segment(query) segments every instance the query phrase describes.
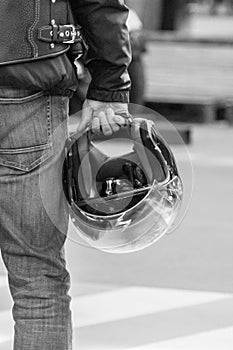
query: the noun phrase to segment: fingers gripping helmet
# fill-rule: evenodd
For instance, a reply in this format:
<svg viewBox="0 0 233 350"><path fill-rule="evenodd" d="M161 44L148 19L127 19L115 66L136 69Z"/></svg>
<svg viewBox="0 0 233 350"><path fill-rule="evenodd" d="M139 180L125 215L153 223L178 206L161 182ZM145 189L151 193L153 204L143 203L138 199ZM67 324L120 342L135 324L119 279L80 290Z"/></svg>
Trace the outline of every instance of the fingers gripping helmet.
<svg viewBox="0 0 233 350"><path fill-rule="evenodd" d="M127 137L119 140L119 135L115 134L114 139L108 140L104 137L100 140L89 132L75 140L71 140L71 145L67 152L63 168L63 187L68 204L69 212L72 221L77 230L77 234L89 245L103 251L114 253L126 253L140 250L152 244L165 234L171 227L179 212L182 198L182 182L179 176L175 160L170 148L158 132L153 122L145 119L135 118L127 125ZM122 147L129 142L132 146L119 156L114 156L114 144ZM113 147L113 154L109 155L109 150Z"/></svg>

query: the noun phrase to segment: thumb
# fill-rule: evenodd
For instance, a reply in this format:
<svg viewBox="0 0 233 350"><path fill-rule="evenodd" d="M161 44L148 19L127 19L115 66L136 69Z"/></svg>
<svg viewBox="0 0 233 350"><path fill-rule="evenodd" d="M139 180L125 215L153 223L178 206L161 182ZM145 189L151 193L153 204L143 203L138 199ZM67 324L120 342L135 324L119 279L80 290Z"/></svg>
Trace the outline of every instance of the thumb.
<svg viewBox="0 0 233 350"><path fill-rule="evenodd" d="M92 119L92 116L93 112L92 108L88 107L82 109L82 113L80 122L77 128L77 132L82 133L86 130L90 123Z"/></svg>

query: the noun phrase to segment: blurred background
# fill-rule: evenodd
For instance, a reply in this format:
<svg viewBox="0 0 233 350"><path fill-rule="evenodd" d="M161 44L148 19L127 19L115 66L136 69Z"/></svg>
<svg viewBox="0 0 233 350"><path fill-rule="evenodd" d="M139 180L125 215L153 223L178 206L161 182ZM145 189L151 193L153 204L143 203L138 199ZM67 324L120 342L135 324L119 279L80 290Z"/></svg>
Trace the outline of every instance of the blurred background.
<svg viewBox="0 0 233 350"><path fill-rule="evenodd" d="M179 0L172 1L166 0L148 0L144 1L138 0L128 0L127 4L138 14L143 23L144 47L142 47L141 55L144 65L144 80L140 72L140 81L133 78L133 102L141 104L139 99L134 98L136 94L134 90L144 82L143 90L138 95L143 96L143 103L147 106L165 114L169 119L188 122L204 122L224 119L232 123L232 112L231 108L232 92L232 54L233 20L232 13L233 3L229 0L216 1L212 0L195 1ZM132 66L136 64L132 61Z"/></svg>
<svg viewBox="0 0 233 350"><path fill-rule="evenodd" d="M184 181L187 196L185 216L175 231L160 240L154 245L142 251L127 255L113 255L82 247L67 239L66 254L72 281L71 293L74 324L74 350L109 350L113 349L154 350L207 350L231 350L233 346L233 256L232 252L233 242L232 198L233 192L233 0L204 0L200 1L174 0L125 0L132 11L128 22L130 31L133 55L130 71L132 81L131 102L131 113L149 116L155 111L165 116L166 122L158 120L158 126L175 153ZM10 313L12 305L7 286L4 266L0 264L0 350L11 350L13 324ZM71 102L71 110L79 108L85 96L89 78L86 72L77 95L80 103Z"/></svg>

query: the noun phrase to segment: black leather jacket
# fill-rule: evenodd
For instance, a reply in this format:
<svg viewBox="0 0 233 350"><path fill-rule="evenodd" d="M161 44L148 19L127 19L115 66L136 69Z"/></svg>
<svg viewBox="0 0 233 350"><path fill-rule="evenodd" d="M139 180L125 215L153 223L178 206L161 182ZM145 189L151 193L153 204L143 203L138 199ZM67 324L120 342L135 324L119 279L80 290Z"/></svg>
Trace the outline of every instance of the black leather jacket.
<svg viewBox="0 0 233 350"><path fill-rule="evenodd" d="M34 0L19 0L21 7L17 6L17 12L15 9L15 0L0 0L0 28L3 35L0 39L0 72L1 86L13 86L19 88L28 88L32 90L49 90L55 93L63 93L77 88L77 78L71 60L67 57L75 57L75 45L64 44L59 42L52 46L50 40L39 41L38 34L42 29L48 27L47 33L51 33L50 27L52 14L56 16L59 25L67 24L63 13L57 13L54 9L44 16L42 9L50 3L54 5L61 2L71 7L75 23L81 25L83 33L88 45L88 50L84 61L91 74L92 78L87 97L93 99L105 101L127 102L130 85L130 81L127 71L127 67L130 61L130 50L128 32L125 24L128 11L122 0ZM30 7L33 2L34 9Z"/></svg>

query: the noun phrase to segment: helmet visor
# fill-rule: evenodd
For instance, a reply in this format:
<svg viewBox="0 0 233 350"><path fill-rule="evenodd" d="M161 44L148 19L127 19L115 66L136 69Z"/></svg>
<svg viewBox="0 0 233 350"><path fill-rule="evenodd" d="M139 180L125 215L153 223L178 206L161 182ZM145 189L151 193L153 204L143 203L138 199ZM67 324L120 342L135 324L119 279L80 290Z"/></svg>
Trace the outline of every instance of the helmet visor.
<svg viewBox="0 0 233 350"><path fill-rule="evenodd" d="M178 214L182 197L182 183L177 176L166 184L161 186L155 183L151 186L144 190L144 194L141 190L128 194L124 193L124 198L128 198L131 196L130 200L134 199L136 204L128 209L113 215L98 215L90 213L90 209L84 206L79 206L74 202L71 203L71 218L79 233L83 240L93 247L103 251L114 253L127 253L143 249L152 244L168 231ZM110 198L105 199L101 197L100 201L106 201L106 207ZM93 206L93 203L87 203L87 205ZM122 198L117 200L124 200Z"/></svg>

